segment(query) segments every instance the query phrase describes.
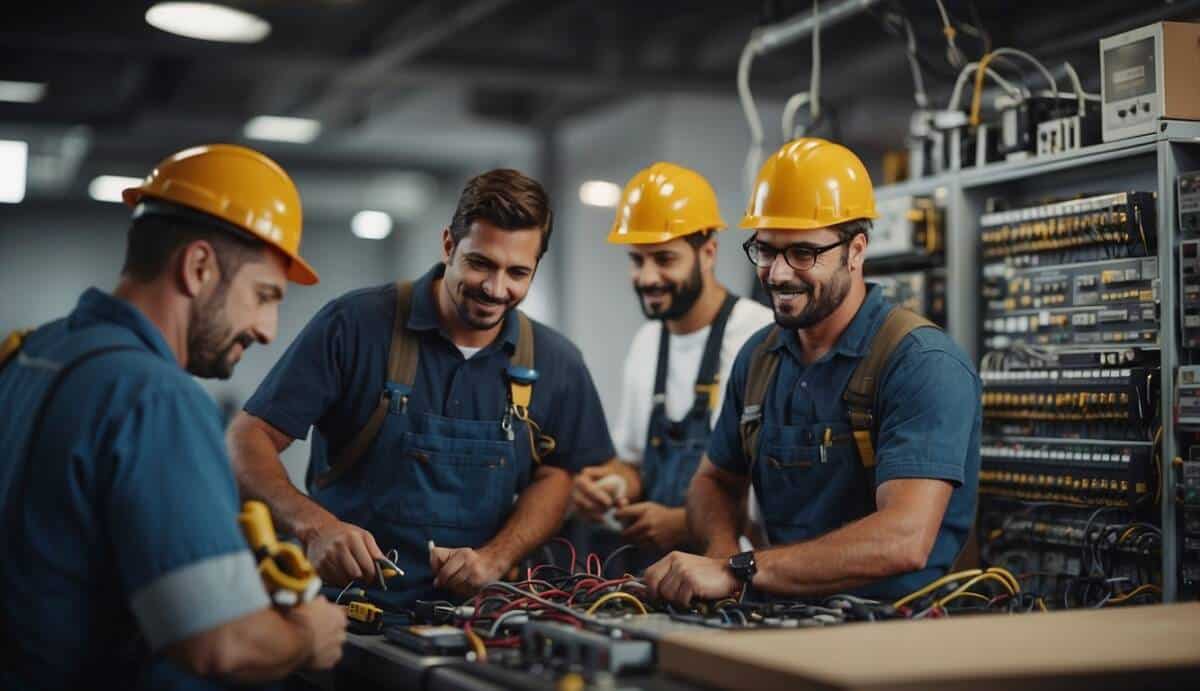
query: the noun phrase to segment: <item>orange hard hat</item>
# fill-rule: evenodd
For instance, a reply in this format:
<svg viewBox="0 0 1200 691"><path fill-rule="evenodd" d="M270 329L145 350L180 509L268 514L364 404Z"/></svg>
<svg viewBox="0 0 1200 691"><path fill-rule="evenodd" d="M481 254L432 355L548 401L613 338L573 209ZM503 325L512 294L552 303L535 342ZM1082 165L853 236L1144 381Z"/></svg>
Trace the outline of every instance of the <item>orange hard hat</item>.
<svg viewBox="0 0 1200 691"><path fill-rule="evenodd" d="M820 138L799 138L786 144L764 163L756 179L746 213L740 224L743 229L816 230L858 219L873 219L878 217L874 202L873 187L866 168L858 157L844 146Z"/></svg>
<svg viewBox="0 0 1200 691"><path fill-rule="evenodd" d="M302 230L302 212L300 196L293 181L279 165L262 153L238 145L214 144L194 147L179 152L161 161L139 186L125 189L123 195L124 202L133 208L144 198L163 200L209 215L247 232L284 254L289 260L287 279L303 285L317 284L319 278L315 271L299 254Z"/></svg>
<svg viewBox="0 0 1200 691"><path fill-rule="evenodd" d="M634 175L624 189L607 241L616 244L636 244L659 243L706 230L723 230L726 225L720 216L716 194L710 184L698 172L670 163L658 162Z"/></svg>

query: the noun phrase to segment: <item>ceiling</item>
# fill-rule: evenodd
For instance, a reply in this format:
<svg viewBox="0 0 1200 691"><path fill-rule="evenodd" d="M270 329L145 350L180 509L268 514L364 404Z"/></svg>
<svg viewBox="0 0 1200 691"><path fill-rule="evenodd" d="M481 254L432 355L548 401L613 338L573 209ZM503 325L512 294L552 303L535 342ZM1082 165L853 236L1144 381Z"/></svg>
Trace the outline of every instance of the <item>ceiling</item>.
<svg viewBox="0 0 1200 691"><path fill-rule="evenodd" d="M36 104L0 103L0 135L30 139L38 167L31 166L29 187L45 195L77 190L86 171L125 166L134 174L165 151L206 140L238 140L244 122L258 114L316 117L325 125L322 136L310 146L263 145L268 152L285 151L290 164L331 177L348 171L413 169L442 176L460 169L530 157L546 132L578 116L629 98L673 92L733 97L738 57L753 28L812 10L809 1L648 0L427 0L419 3L388 0L224 0L271 22L272 33L257 45L220 44L178 37L152 28L142 19L150 2L23 3L19 11L8 10L0 34L0 79L47 82L47 98ZM829 134L873 149L901 141L913 103L912 81L896 19L907 16L916 35L923 72L934 103L943 104L956 72L948 63L940 16L933 0L892 1L826 29L822 34L822 96L830 115ZM1034 11L1003 0L946 0L951 17L987 32L991 45L1024 48L1050 63L1072 60L1090 90L1097 89L1097 38L1160 19L1197 17L1200 2L1148 0L1042 0ZM754 62L752 82L757 97L779 99L808 85L810 42L806 38ZM981 54L983 42L960 30L958 44L969 58Z"/></svg>

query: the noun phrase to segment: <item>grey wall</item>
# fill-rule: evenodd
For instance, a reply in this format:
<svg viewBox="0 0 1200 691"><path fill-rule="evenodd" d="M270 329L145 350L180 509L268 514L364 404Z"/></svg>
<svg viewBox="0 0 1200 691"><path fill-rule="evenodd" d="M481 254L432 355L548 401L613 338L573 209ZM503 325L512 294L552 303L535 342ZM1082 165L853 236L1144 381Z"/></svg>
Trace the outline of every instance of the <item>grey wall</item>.
<svg viewBox="0 0 1200 691"><path fill-rule="evenodd" d="M722 216L730 228L719 235L717 277L736 293L748 295L755 277L739 245L747 236L738 227L746 202L742 172L750 136L736 99L674 96L642 99L570 123L562 132L560 145L563 159L560 206L561 240L554 250L563 264L563 285L556 295L563 301L564 331L581 349L602 397L609 423L613 422L619 397L621 367L633 335L644 319L632 291L625 249L605 242L615 210L582 205L578 197L579 184L588 179L608 180L622 186L637 171L657 161L670 161L696 170L708 179L718 194ZM775 132L780 110L777 104L759 104L770 138ZM773 151L779 144L768 138L767 151Z"/></svg>

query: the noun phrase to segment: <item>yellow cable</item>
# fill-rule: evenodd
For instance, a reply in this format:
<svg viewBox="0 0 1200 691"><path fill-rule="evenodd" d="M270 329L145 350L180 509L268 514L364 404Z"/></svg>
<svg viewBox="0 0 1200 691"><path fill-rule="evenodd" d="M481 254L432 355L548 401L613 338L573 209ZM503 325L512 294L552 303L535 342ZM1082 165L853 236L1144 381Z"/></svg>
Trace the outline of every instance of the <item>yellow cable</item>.
<svg viewBox="0 0 1200 691"><path fill-rule="evenodd" d="M914 600L924 596L940 587L946 583L971 577L981 574L983 571L979 569L973 569L949 574L936 580L923 588L903 597L893 603L893 607L900 607Z"/></svg>
<svg viewBox="0 0 1200 691"><path fill-rule="evenodd" d="M612 592L601 597L586 610L586 614L590 615L595 613L598 609L610 600L618 599L632 601L641 614L648 614L647 609L639 599L628 593L622 592Z"/></svg>
<svg viewBox="0 0 1200 691"><path fill-rule="evenodd" d="M469 627L465 627L464 630L469 641L476 654L476 661L482 663L487 663L487 654L486 647L481 637Z"/></svg>
<svg viewBox="0 0 1200 691"><path fill-rule="evenodd" d="M955 596L950 596L941 602L943 605L955 599L962 597L970 597L981 600L985 602L990 602L990 598L980 594L971 592L962 592Z"/></svg>
<svg viewBox="0 0 1200 691"><path fill-rule="evenodd" d="M1131 534L1137 530L1138 526L1131 526L1121 535L1117 542L1122 544Z"/></svg>
<svg viewBox="0 0 1200 691"><path fill-rule="evenodd" d="M1047 612L1048 610L1045 604L1043 599L1039 597L1036 600L1036 604L1041 612Z"/></svg>
<svg viewBox="0 0 1200 691"><path fill-rule="evenodd" d="M1109 599L1107 603L1108 605L1121 603L1135 597L1143 592L1153 591L1161 594L1161 590L1159 587L1152 584L1145 584L1136 588L1131 592Z"/></svg>
<svg viewBox="0 0 1200 691"><path fill-rule="evenodd" d="M1006 579L1014 594L1020 592L1021 588L1018 579L1009 571L1001 567L989 567L985 573L990 573L997 574Z"/></svg>
<svg viewBox="0 0 1200 691"><path fill-rule="evenodd" d="M986 71L992 57L992 53L988 52L980 60L977 67L975 78L974 92L972 98L969 122L972 127L977 127L980 123L980 113L982 102L983 84Z"/></svg>
<svg viewBox="0 0 1200 691"><path fill-rule="evenodd" d="M1001 583L1010 594L1015 595L1016 593L1004 577L994 573L988 573L986 572L972 578L949 595L934 603L932 607L942 607L947 602L955 598L968 591L971 587L980 582L987 580L991 580Z"/></svg>

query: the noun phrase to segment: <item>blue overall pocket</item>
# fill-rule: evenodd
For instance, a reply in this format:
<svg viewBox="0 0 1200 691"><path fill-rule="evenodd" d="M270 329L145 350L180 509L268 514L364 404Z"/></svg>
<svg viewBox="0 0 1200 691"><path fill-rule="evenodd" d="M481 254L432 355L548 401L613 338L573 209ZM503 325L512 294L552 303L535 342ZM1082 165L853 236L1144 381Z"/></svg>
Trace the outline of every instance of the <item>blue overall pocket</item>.
<svg viewBox="0 0 1200 691"><path fill-rule="evenodd" d="M464 529L498 528L511 506L514 457L511 444L506 442L459 439L423 434L405 433L400 457L393 460L396 465L395 481L383 510L403 523Z"/></svg>
<svg viewBox="0 0 1200 691"><path fill-rule="evenodd" d="M809 538L841 525L834 517L842 513L838 506L839 500L845 493L845 485L853 482L857 460L850 441L848 424L842 423L817 423L804 426L765 426L754 473L754 483L758 499L773 542L783 539L789 541Z"/></svg>

